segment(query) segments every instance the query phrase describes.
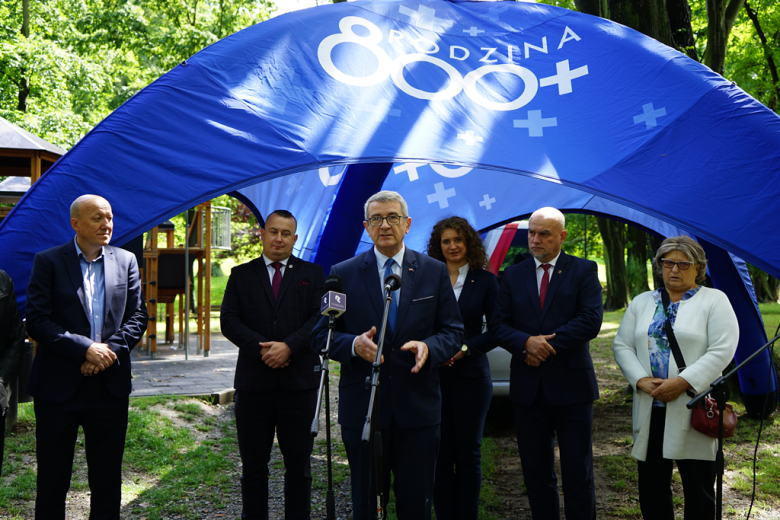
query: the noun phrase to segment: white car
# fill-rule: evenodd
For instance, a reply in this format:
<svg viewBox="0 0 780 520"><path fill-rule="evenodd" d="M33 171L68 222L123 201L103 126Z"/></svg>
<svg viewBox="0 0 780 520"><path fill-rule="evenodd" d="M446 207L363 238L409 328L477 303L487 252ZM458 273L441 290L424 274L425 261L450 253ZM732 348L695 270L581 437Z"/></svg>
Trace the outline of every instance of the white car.
<svg viewBox="0 0 780 520"><path fill-rule="evenodd" d="M493 397L509 397L510 373L510 366L512 355L501 347L497 347L488 353L487 356L490 364L491 378L493 385Z"/></svg>

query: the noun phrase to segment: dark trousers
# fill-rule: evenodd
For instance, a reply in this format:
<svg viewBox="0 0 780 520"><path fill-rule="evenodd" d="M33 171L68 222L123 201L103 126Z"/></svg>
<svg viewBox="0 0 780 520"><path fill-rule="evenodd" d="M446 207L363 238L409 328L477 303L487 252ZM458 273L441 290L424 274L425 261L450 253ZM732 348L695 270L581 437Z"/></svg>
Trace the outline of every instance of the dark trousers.
<svg viewBox="0 0 780 520"><path fill-rule="evenodd" d="M310 516L311 486L312 482L310 460L313 444L310 429L315 412L317 388L297 391L286 391L278 388L264 392L240 390L236 392L235 403L236 426L240 454L243 466L241 482L243 519L268 519L268 466L275 433L284 459L285 473L284 478L285 516L286 520L308 520Z"/></svg>
<svg viewBox="0 0 780 520"><path fill-rule="evenodd" d="M393 485L395 496L397 518L405 520L431 520L436 458L440 440L440 425L409 429L401 428L393 421L389 427L381 431L382 439L382 477L385 501L389 496L391 470L394 478ZM351 473L353 516L353 520L374 520L376 508L376 473L372 438L371 446L361 443L362 429L352 429L342 426L342 436L347 453Z"/></svg>
<svg viewBox="0 0 780 520"><path fill-rule="evenodd" d="M88 468L88 480L91 493L90 520L120 519L121 501L121 474L123 453L128 422L128 397L116 398L109 393L100 376L84 377L73 396L63 403L53 403L38 399L33 400L36 419L36 445L38 469L37 478L37 491L35 515L36 520L63 520L65 516L65 503L70 484L76 439L79 425L83 428L85 439L85 450Z"/></svg>
<svg viewBox="0 0 780 520"><path fill-rule="evenodd" d="M525 485L527 490L534 520L558 520L560 516L559 494L554 466L554 449L556 434L559 445L566 519L596 520L596 505L593 472L592 433L593 403L582 403L558 406L549 405L540 387L535 402L530 406L524 406L514 403L515 420L519 450Z"/></svg>
<svg viewBox="0 0 780 520"><path fill-rule="evenodd" d="M476 520L478 516L478 506L482 480L481 463L481 443L485 420L492 396L493 388L490 378L466 378L452 373L452 380L441 384L442 400L441 445L437 462L434 492L434 503L437 520Z"/></svg>
<svg viewBox="0 0 780 520"><path fill-rule="evenodd" d="M716 462L711 461L687 459L675 461L663 458L663 448L666 408L653 406L651 411L648 449L645 462L638 461L639 494L641 511L645 520L674 520L674 510L671 486L674 461L676 462L683 485L684 501L684 520L712 519L716 516L715 497Z"/></svg>

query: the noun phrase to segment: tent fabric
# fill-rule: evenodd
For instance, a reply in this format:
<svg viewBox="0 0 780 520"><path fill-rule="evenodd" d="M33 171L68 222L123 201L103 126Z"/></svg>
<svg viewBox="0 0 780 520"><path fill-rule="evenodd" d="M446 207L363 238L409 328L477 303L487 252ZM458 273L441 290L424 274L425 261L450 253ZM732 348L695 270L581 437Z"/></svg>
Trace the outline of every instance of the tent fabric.
<svg viewBox="0 0 780 520"><path fill-rule="evenodd" d="M338 166L331 168L326 167L257 184L238 190L240 194L254 206L260 214L261 222L274 210L285 209L292 212L298 223L297 232L299 236L293 250L294 255L305 260L309 260L319 238L330 207L343 178L345 166ZM299 202L291 208L290 204L291 199Z"/></svg>
<svg viewBox="0 0 780 520"><path fill-rule="evenodd" d="M33 253L71 237L66 208L78 195L96 191L112 203L116 219L115 242L120 244L194 205L221 194L289 174L354 163L430 163L502 173L572 187L641 212L707 240L780 277L780 228L766 225L780 209L780 118L731 83L669 47L613 22L544 5L513 2L357 1L289 13L246 29L208 47L145 88L97 126L40 179L0 225L0 265L14 276L22 305ZM479 209L484 190L446 199L452 207ZM439 191L425 191L443 198L458 179L444 178ZM523 197L502 187L501 196Z"/></svg>

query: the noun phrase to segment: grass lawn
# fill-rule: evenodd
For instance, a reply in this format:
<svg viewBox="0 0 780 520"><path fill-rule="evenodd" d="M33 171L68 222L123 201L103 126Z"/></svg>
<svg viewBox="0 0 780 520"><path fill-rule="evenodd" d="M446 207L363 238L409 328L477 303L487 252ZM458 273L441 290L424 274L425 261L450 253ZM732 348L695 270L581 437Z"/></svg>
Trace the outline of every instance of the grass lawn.
<svg viewBox="0 0 780 520"><path fill-rule="evenodd" d="M239 461L234 419L218 420L207 413L208 408L185 396L162 396L156 397L130 398L129 423L124 454L122 496L130 511L150 520L174 517L193 519L201 518L202 508L213 509L224 508L228 495L236 486L236 469ZM32 402L19 405L19 425L17 433L6 437L5 457L0 488L0 518L32 518L32 512L21 504L34 499L36 482L35 447L35 421ZM71 490L85 492L88 488L83 450L77 447ZM78 445L83 447L84 437L80 429Z"/></svg>
<svg viewBox="0 0 780 520"><path fill-rule="evenodd" d="M760 440L758 444L756 500L752 513L760 513L759 518L776 518L770 514L780 509L780 422L777 411L761 425L760 421L750 419L745 413L744 405L730 400L739 419L735 437L725 440L726 475L724 481L724 498L730 505L724 509L724 516L733 517L737 515L744 517L752 490L753 476L753 457L761 428ZM594 405L594 412L598 417L599 411L622 405L630 415L630 408L623 391L626 384L612 354L612 342L620 324L624 311L605 313L601 333L598 338L591 342L591 351L599 380L601 399ZM633 441L630 426L622 438L618 436L611 441L614 446L626 445L625 454L596 457L596 463L603 465L612 480L611 487L614 492L626 497L638 497L636 462L629 454ZM768 334L772 327L772 335L780 319L780 304L762 304L761 308ZM620 516L626 518L641 518L637 504L629 502L624 506ZM682 514L682 493L675 492L675 502ZM675 471L673 481L677 491L682 489L679 474ZM737 509L731 503L741 504ZM725 492L726 488L730 488L731 494Z"/></svg>

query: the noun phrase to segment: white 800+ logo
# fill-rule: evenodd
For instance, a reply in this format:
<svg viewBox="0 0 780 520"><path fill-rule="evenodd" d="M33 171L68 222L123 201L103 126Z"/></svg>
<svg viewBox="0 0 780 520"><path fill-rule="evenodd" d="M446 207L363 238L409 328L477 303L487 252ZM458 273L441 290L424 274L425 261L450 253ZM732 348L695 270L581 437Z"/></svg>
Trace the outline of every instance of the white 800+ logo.
<svg viewBox="0 0 780 520"><path fill-rule="evenodd" d="M538 91L538 80L532 71L514 64L499 64L482 66L463 77L460 72L447 62L431 55L440 49L434 44L429 52L421 52L399 56L393 62L384 50L378 45L383 37L381 30L374 24L360 17L349 16L342 19L339 23L340 33L331 35L323 39L318 49L318 58L324 70L335 79L346 84L356 86L371 86L384 81L389 75L397 87L408 95L420 99L439 101L449 99L464 91L472 101L485 108L497 111L508 111L515 110L529 103ZM374 54L378 61L376 72L368 76L352 76L344 73L333 63L332 52L339 43L354 43L362 46ZM524 82L524 89L520 96L510 102L490 101L477 90L477 83L485 76L493 73L505 73L517 75ZM404 77L404 71L407 66L418 62L426 62L438 67L448 75L450 80L449 85L443 90L431 92L412 87ZM361 36L354 33L353 28L356 24L370 31L367 36Z"/></svg>

